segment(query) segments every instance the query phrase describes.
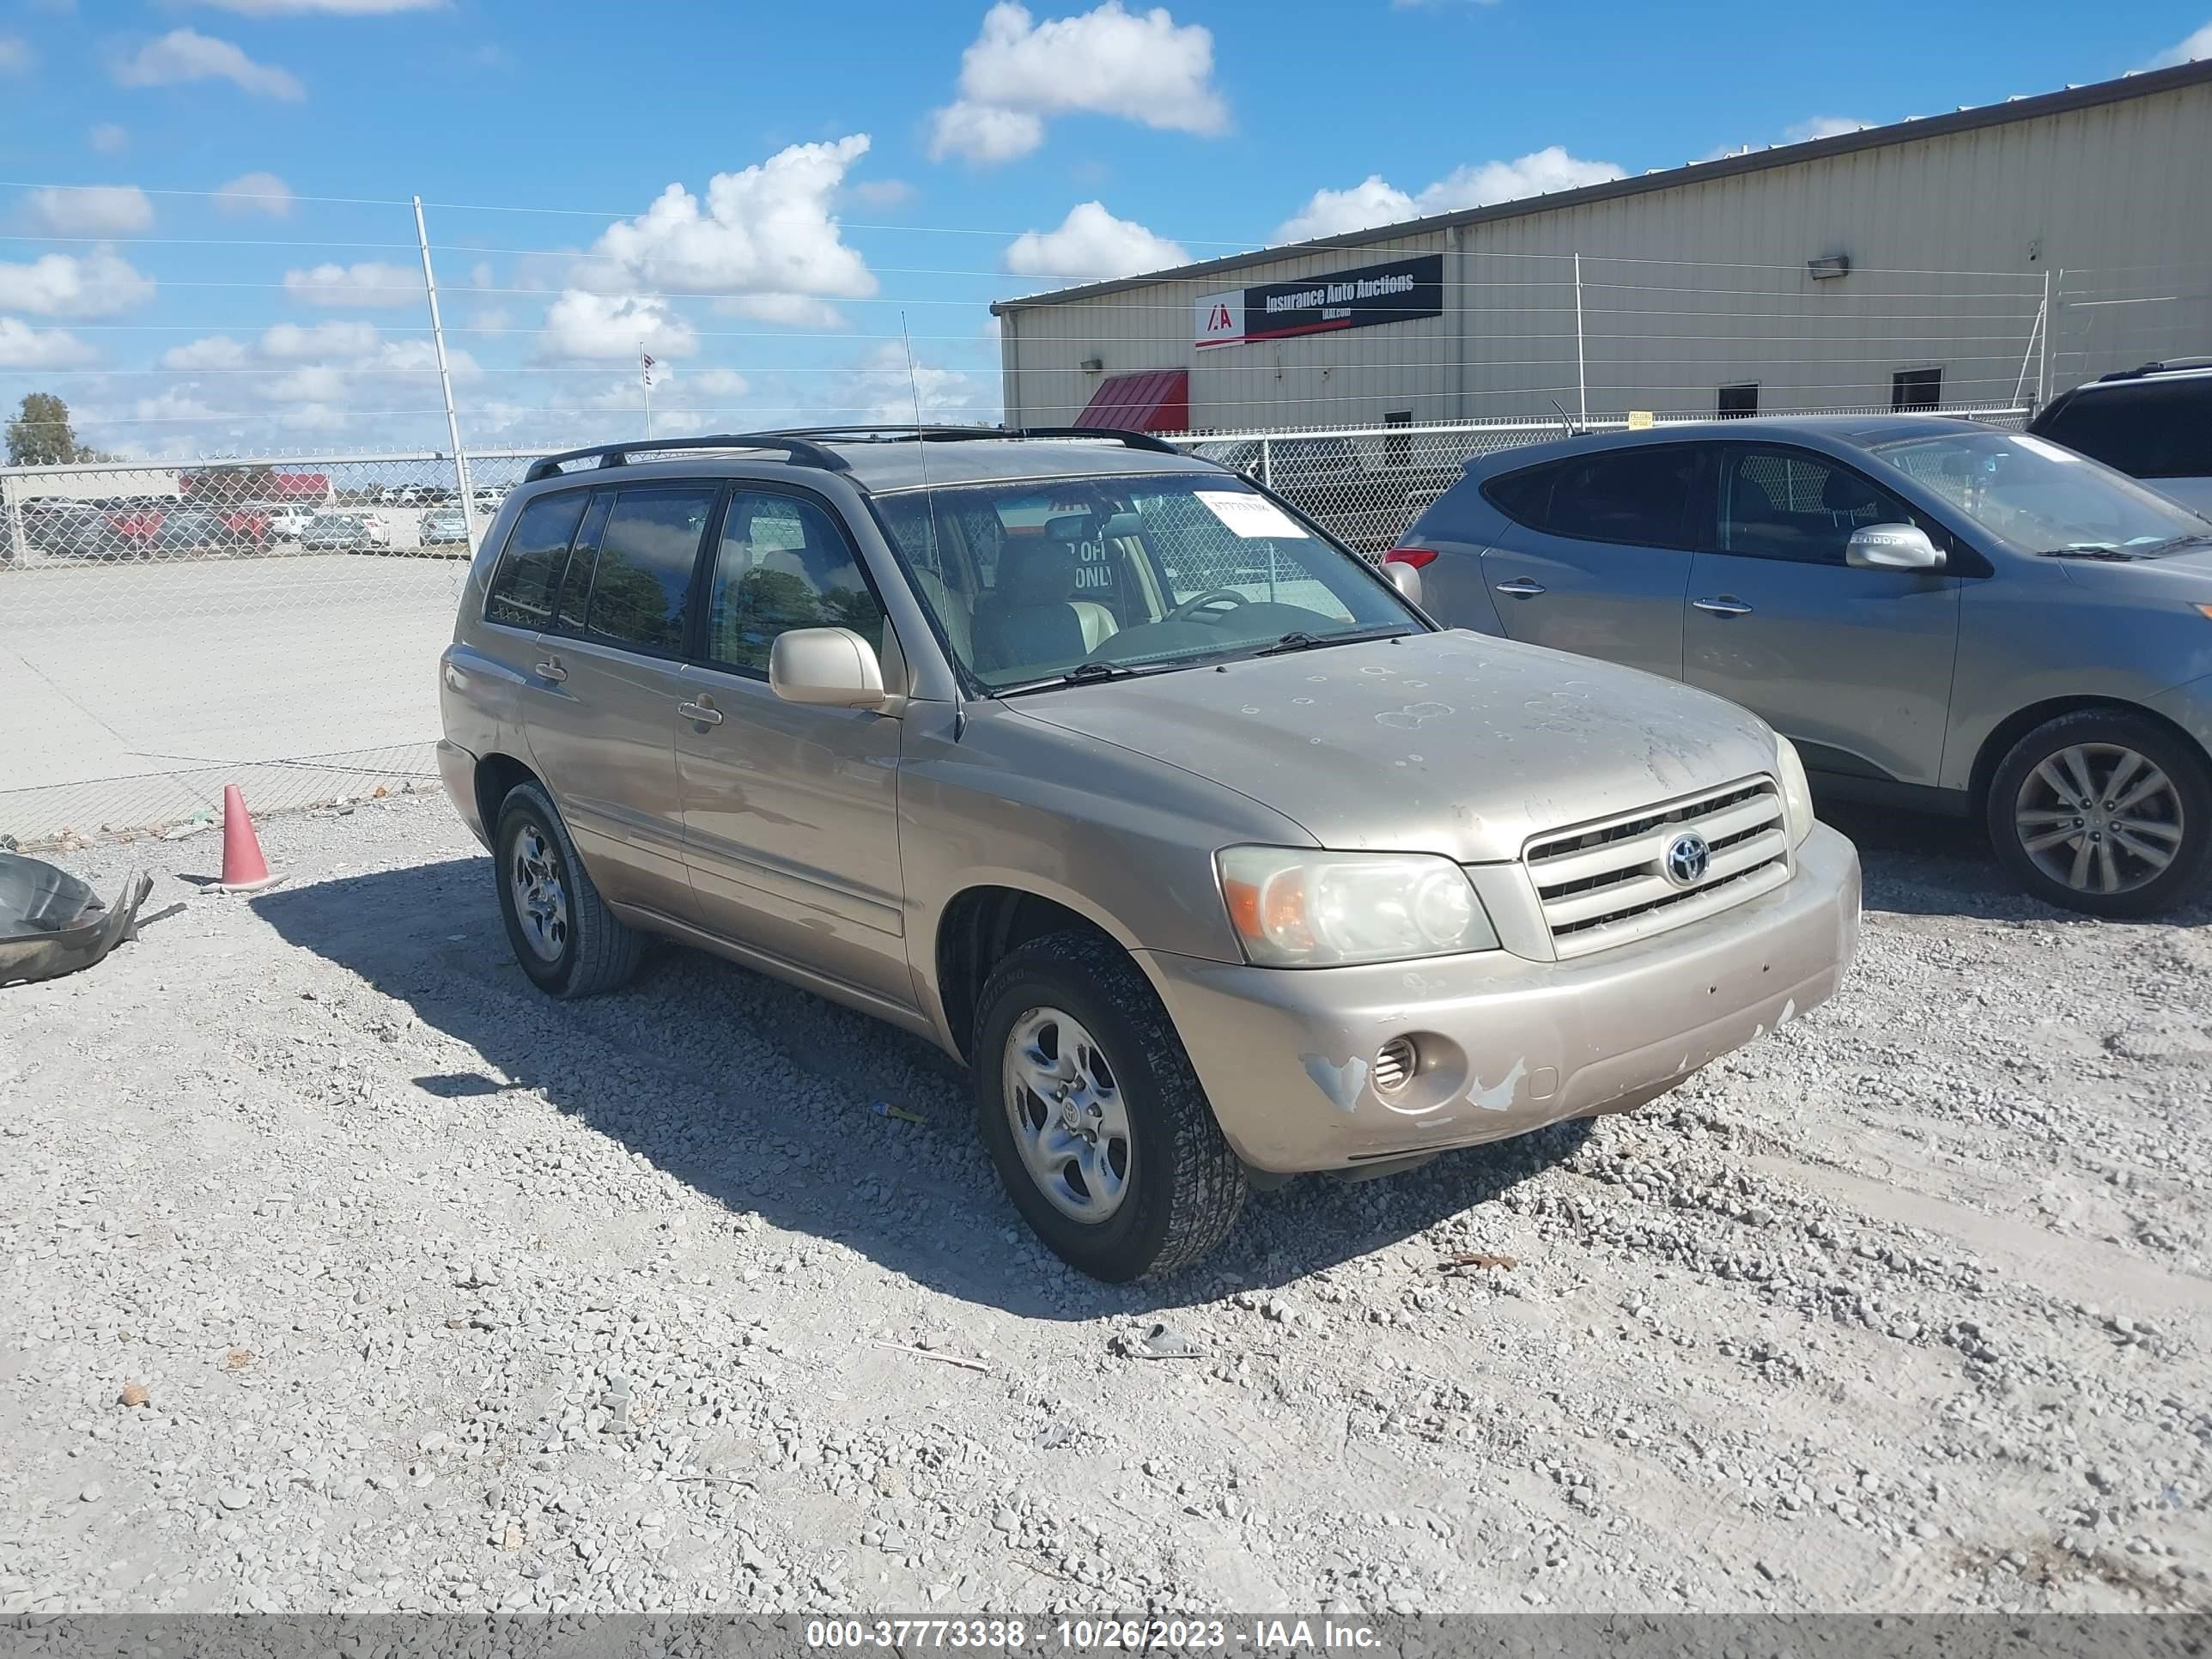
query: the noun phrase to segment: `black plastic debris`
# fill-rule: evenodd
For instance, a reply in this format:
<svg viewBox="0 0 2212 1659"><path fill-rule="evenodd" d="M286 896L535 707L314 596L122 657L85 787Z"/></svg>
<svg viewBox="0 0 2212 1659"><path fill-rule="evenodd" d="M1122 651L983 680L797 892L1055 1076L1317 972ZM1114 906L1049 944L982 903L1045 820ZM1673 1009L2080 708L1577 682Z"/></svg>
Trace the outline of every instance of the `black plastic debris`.
<svg viewBox="0 0 2212 1659"><path fill-rule="evenodd" d="M106 905L87 883L52 865L14 854L0 853L0 985L56 977L94 965L133 933L139 911L152 889L152 878L142 871L131 874L115 905Z"/></svg>

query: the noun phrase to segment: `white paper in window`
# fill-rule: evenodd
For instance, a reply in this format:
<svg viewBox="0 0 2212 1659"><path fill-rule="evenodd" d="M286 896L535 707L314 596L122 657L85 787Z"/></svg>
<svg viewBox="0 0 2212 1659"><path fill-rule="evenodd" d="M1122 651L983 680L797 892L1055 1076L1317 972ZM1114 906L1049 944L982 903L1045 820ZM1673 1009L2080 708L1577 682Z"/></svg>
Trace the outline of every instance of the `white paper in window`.
<svg viewBox="0 0 2212 1659"><path fill-rule="evenodd" d="M1206 490L1194 492L1195 498L1236 535L1243 538L1285 538L1302 540L1309 534L1273 501L1257 494Z"/></svg>

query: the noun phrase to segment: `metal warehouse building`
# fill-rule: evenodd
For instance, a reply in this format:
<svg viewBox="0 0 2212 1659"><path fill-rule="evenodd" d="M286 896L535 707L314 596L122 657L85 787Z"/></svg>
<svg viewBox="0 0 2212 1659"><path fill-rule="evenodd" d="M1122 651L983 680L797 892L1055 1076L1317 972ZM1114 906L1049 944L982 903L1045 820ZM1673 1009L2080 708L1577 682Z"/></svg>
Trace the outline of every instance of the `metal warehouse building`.
<svg viewBox="0 0 2212 1659"><path fill-rule="evenodd" d="M1215 432L1294 427L1419 425L1495 417L1744 414L1812 409L2025 404L2110 368L2212 348L2212 61L2197 63L1440 216L998 303L1007 422Z"/></svg>

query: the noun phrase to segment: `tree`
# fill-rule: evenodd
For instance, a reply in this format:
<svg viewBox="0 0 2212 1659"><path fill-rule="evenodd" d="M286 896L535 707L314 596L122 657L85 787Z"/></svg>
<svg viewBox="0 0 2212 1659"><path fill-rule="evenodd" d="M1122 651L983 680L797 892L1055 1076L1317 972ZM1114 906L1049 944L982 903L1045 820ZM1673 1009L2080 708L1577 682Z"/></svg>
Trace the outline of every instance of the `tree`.
<svg viewBox="0 0 2212 1659"><path fill-rule="evenodd" d="M59 397L49 392L33 392L23 398L18 415L7 425L6 434L9 464L17 466L68 464L97 459L94 451L78 443L70 422L67 404Z"/></svg>

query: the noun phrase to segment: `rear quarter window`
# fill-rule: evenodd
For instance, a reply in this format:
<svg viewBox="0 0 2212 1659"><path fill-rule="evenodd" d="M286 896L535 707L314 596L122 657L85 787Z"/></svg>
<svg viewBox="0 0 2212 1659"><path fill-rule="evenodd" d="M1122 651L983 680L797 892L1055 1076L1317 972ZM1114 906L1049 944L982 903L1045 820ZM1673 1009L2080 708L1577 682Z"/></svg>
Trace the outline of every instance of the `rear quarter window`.
<svg viewBox="0 0 2212 1659"><path fill-rule="evenodd" d="M487 622L540 630L551 626L551 606L587 496L584 491L549 495L531 502L518 514L501 554L489 586L484 613ZM322 528L333 521L326 517L316 519L309 528Z"/></svg>
<svg viewBox="0 0 2212 1659"><path fill-rule="evenodd" d="M1559 463L1552 463L1504 473L1483 483L1480 492L1495 507L1516 523L1529 528L1542 530L1547 516L1553 487L1559 469Z"/></svg>

